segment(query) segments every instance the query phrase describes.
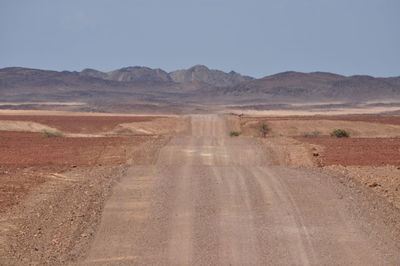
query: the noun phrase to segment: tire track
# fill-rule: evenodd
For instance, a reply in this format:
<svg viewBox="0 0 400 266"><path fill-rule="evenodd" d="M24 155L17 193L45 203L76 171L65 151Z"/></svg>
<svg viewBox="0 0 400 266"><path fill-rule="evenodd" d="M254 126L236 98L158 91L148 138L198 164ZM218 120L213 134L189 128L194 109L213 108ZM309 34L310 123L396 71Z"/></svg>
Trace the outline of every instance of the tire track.
<svg viewBox="0 0 400 266"><path fill-rule="evenodd" d="M176 136L161 150L157 161L152 165L131 169L130 176L119 184L108 204L111 208L106 208L97 238L101 240L94 243L85 265L272 265L390 265L377 250L373 241L366 236L352 219L335 193L313 173L296 169L268 166L273 159L261 144L253 139L243 137L230 138L226 121L223 117L214 115L196 115L191 117L191 134ZM116 208L119 212L106 212Z"/></svg>

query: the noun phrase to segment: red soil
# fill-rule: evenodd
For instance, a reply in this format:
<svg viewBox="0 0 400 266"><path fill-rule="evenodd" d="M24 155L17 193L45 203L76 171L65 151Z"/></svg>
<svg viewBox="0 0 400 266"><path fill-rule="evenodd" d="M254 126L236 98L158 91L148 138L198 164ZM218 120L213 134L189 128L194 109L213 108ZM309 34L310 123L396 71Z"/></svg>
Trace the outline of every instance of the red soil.
<svg viewBox="0 0 400 266"><path fill-rule="evenodd" d="M98 165L108 166L117 165L125 163L127 158L127 151L134 146L145 142L150 138L145 136L113 137L91 138L66 138L62 137L48 138L41 133L0 131L0 212L6 208L15 204L34 187L46 181L50 173L61 173L73 167L90 167Z"/></svg>
<svg viewBox="0 0 400 266"><path fill-rule="evenodd" d="M88 138L72 138L56 137L50 138L41 133L23 132L14 132L0 131L0 165L9 165L23 167L53 165L71 165L86 166L98 162L100 156L101 162L109 164L119 163L122 160L109 157L106 161L103 155L107 155L120 146L137 144L149 137L142 137L138 136L132 137L110 137Z"/></svg>
<svg viewBox="0 0 400 266"><path fill-rule="evenodd" d="M352 165L365 166L380 166L391 165L400 166L400 138L339 138L329 137L307 138L299 137L295 139L302 141L323 146L324 150L320 156L323 166L334 165L339 165L348 166Z"/></svg>

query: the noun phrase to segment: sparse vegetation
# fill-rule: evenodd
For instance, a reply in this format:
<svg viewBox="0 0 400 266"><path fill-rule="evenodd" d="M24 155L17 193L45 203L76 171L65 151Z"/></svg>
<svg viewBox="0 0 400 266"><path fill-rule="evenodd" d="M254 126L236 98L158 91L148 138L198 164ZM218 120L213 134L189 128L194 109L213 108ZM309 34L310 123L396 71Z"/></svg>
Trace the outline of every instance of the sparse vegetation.
<svg viewBox="0 0 400 266"><path fill-rule="evenodd" d="M50 131L44 130L43 133L45 136L49 138L61 137L64 135L60 132L58 131Z"/></svg>
<svg viewBox="0 0 400 266"><path fill-rule="evenodd" d="M337 129L333 130L330 134L332 136L339 138L346 138L350 137L350 135L346 130L342 129Z"/></svg>
<svg viewBox="0 0 400 266"><path fill-rule="evenodd" d="M321 133L318 131L312 131L314 132L305 133L303 136L303 137L308 138L313 138L318 137Z"/></svg>
<svg viewBox="0 0 400 266"><path fill-rule="evenodd" d="M264 139L270 130L269 126L265 123L262 123L260 127L260 132L263 138L264 136Z"/></svg>
<svg viewBox="0 0 400 266"><path fill-rule="evenodd" d="M242 133L239 131L231 131L230 134L231 137L236 137L240 135Z"/></svg>

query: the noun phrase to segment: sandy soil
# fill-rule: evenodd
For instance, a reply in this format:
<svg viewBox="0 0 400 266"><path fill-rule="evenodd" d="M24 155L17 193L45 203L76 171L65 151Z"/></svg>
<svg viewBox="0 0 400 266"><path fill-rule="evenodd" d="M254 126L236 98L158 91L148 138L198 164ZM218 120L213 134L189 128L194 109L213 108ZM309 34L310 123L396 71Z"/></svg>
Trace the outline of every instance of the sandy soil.
<svg viewBox="0 0 400 266"><path fill-rule="evenodd" d="M113 129L113 133L126 134L135 134L156 135L175 134L184 131L188 126L188 120L182 117L180 118L175 118L167 117L165 118L155 118L151 120L146 121L142 121L128 122L122 123Z"/></svg>
<svg viewBox="0 0 400 266"><path fill-rule="evenodd" d="M0 131L9 131L30 132L50 132L54 133L58 132L58 130L49 126L48 126L38 123L30 121L8 121L0 120Z"/></svg>
<svg viewBox="0 0 400 266"><path fill-rule="evenodd" d="M56 116L42 115L38 116L34 115L30 116L14 115L0 115L0 131L45 132L57 132L67 137L97 137L113 135L165 135L179 132L184 130L187 126L187 120L183 117L169 117L143 116L139 117L119 116Z"/></svg>

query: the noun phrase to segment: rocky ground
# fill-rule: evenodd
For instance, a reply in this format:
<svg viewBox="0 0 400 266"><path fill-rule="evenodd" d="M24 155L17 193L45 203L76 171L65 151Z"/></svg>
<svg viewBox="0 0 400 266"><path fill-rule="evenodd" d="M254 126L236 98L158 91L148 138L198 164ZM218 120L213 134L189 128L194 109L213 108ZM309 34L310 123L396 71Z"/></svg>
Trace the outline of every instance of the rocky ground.
<svg viewBox="0 0 400 266"><path fill-rule="evenodd" d="M270 128L268 137L263 140L275 153L278 164L294 167L317 166L327 171L342 175L365 187L369 191L384 199L397 208L400 206L400 123L400 116L388 115L346 115L332 116L327 115L321 116L273 117L244 117L240 118L241 129L244 135L260 137L259 126L265 122ZM337 128L342 128L350 132L350 138L336 138L329 136L329 132Z"/></svg>
<svg viewBox="0 0 400 266"><path fill-rule="evenodd" d="M145 163L152 160L159 149L169 138L166 130L164 135L147 134L133 135L132 131L119 134L111 131L121 123L129 123L132 128L134 123L148 123L158 118L151 117L92 117L46 116L1 116L0 121L32 121L56 128L65 135L51 137L39 132L28 132L0 131L0 212L2 217L0 221L2 233L0 239L0 265L58 265L66 261L71 261L83 254L94 233L101 214L104 202L110 194L112 186L124 175L128 165ZM86 137L66 137L66 133L84 133ZM168 123L163 120L163 125L167 127ZM104 135L99 137L93 133Z"/></svg>

